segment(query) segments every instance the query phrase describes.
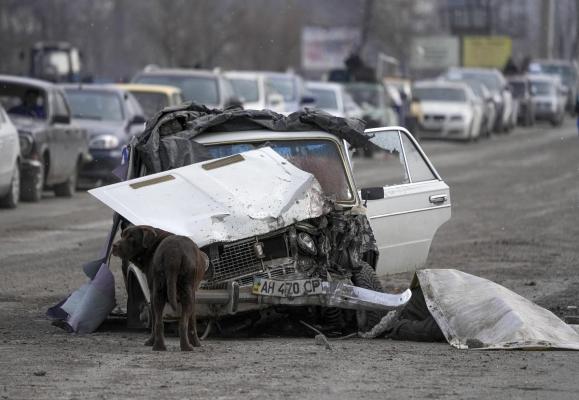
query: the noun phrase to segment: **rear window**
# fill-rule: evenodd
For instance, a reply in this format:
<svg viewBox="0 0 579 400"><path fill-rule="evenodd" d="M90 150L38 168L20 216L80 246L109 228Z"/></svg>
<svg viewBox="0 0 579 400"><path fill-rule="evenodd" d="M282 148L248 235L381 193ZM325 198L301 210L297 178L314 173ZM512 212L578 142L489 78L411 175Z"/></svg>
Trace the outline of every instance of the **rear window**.
<svg viewBox="0 0 579 400"><path fill-rule="evenodd" d="M218 106L220 102L219 94L217 78L209 77L185 76L173 75L141 75L136 78L135 82L140 83L166 85L181 88L182 96L184 101L194 101L201 104L213 106Z"/></svg>

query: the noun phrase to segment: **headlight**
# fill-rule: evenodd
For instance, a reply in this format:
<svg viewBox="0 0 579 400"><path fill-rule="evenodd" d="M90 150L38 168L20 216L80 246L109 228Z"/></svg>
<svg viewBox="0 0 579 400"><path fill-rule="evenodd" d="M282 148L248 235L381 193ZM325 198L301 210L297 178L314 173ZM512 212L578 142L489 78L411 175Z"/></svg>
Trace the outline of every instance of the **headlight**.
<svg viewBox="0 0 579 400"><path fill-rule="evenodd" d="M32 150L34 141L32 136L30 133L26 132L19 131L20 152L23 157L25 157L29 156Z"/></svg>
<svg viewBox="0 0 579 400"><path fill-rule="evenodd" d="M100 149L104 150L109 149L114 149L118 147L120 143L118 137L111 135L102 135L94 138L90 140L89 145L90 149Z"/></svg>
<svg viewBox="0 0 579 400"><path fill-rule="evenodd" d="M310 255L316 255L317 251L314 241L310 235L304 232L300 232L298 235L297 240L298 245L301 250Z"/></svg>

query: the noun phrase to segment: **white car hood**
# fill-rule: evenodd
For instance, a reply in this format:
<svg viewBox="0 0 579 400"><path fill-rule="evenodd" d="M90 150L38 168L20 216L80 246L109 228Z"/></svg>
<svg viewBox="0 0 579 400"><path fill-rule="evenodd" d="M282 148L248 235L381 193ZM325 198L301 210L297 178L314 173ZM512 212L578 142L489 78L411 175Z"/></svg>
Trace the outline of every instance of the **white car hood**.
<svg viewBox="0 0 579 400"><path fill-rule="evenodd" d="M458 102L449 102L427 101L421 101L421 109L424 114L456 114L470 111L470 108L467 104Z"/></svg>
<svg viewBox="0 0 579 400"><path fill-rule="evenodd" d="M191 238L200 246L215 242L233 241L266 233L285 227L299 221L320 216L325 213L325 199L320 185L313 175L297 168L270 148L267 147L242 153L238 155L199 163L90 190L89 193L136 225L148 225Z"/></svg>

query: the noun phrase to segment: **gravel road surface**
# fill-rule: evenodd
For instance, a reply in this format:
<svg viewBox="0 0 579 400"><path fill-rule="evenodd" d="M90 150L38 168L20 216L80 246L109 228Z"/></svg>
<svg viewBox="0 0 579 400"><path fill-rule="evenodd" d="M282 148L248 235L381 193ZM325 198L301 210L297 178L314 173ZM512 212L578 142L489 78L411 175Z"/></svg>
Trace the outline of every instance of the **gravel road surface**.
<svg viewBox="0 0 579 400"><path fill-rule="evenodd" d="M86 193L79 193L73 200L57 199L48 193L40 204L22 203L17 210L0 210L0 399L185 399L274 399L297 398L343 399L428 398L534 398L567 399L579 396L579 352L459 351L447 345L359 339L335 342L331 351L314 344L314 339L278 338L231 340L210 339L192 353L179 353L177 338L168 338L169 352L156 354L142 345L148 333L125 330L122 321L111 321L93 335L71 335L51 325L44 315L45 310L84 283L86 279L79 266L97 255L110 225L111 212ZM561 128L542 125L474 143L423 142L424 149L451 188L454 217L438 231L429 255L429 268L455 268L496 281L565 317L579 313L567 306L579 306L579 143L574 122L570 120ZM384 283L389 287L405 287L411 275L401 274ZM122 289L117 291L119 304L123 305Z"/></svg>

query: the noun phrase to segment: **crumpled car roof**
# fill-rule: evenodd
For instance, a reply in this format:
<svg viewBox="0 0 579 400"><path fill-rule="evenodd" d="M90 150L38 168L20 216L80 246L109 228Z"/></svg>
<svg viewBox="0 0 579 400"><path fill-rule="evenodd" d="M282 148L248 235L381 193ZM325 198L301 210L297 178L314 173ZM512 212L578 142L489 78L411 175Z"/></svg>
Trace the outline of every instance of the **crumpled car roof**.
<svg viewBox="0 0 579 400"><path fill-rule="evenodd" d="M211 109L193 102L189 102L179 106L167 107L147 122L146 127L142 134L133 137L131 145L136 151L137 159L132 162L144 162L148 174L160 172L211 159L204 146L194 141L195 137L205 132L231 132L261 129L276 131L300 132L322 130L333 134L356 147L369 147L373 146L364 132L365 123L361 120L336 117L322 111L311 109L295 112L287 116L268 110L245 110L238 108L224 109L226 110Z"/></svg>

